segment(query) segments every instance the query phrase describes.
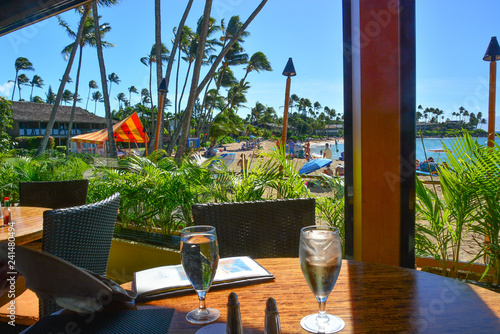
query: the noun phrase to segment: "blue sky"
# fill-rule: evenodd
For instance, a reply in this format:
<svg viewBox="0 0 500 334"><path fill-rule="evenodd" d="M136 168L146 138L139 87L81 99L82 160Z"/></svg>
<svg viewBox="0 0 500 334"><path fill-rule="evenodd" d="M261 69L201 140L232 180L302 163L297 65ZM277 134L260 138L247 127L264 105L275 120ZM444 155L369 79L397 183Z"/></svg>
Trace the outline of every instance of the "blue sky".
<svg viewBox="0 0 500 334"><path fill-rule="evenodd" d="M249 56L258 51L265 52L275 71L249 74L250 89L247 95L248 107L254 106L257 101L274 108L281 117L283 110L286 79L281 73L289 57L293 58L297 76L292 78L291 93L342 112L342 20L340 0L270 0L247 29L250 33L243 45ZM496 0L483 0L479 2L467 0L417 0L417 105L442 109L448 117L461 106L474 113L481 111L485 118L488 112L488 94L489 64L482 59L491 37L500 34L500 2ZM117 109L119 104L115 98L120 91L128 94L127 88L133 85L140 89L148 87L149 69L140 62L141 57L146 56L154 42L154 1L122 0L117 6L100 9L101 21L110 23L112 30L104 38L117 46L104 51L107 73L115 72L121 78L121 83L112 87L112 108ZM49 83L56 92L66 64L59 52L72 41L57 23L56 17L0 37L0 95L12 97L12 85L7 82L15 77L14 62L17 57L26 57L34 64L35 71L24 72L30 78L35 74L41 76L47 84L41 89L35 88L34 94L45 98ZM213 0L212 17L219 21L238 14L243 22L260 2L258 0ZM162 34L165 45L171 48L172 28L177 25L184 10L186 1L163 0L162 5ZM84 49L80 91L84 101L79 105L85 108L89 80L95 80L101 86L95 48L88 48ZM187 26L194 27L203 10L203 1L195 0L187 22ZM79 17L73 11L62 14L63 18L76 30ZM23 87L22 98L29 99L30 87ZM97 103L97 114L104 115L103 103ZM241 108L238 115L245 117L251 109ZM244 75L242 67L234 72L239 79ZM169 90L169 98L173 99L173 76ZM76 80L76 61L70 77ZM132 104L139 102L139 95L132 95ZM496 129L500 130L500 116L496 116ZM67 84L66 88L74 92L74 84ZM88 109L94 111L92 100ZM17 89L15 99L19 99Z"/></svg>

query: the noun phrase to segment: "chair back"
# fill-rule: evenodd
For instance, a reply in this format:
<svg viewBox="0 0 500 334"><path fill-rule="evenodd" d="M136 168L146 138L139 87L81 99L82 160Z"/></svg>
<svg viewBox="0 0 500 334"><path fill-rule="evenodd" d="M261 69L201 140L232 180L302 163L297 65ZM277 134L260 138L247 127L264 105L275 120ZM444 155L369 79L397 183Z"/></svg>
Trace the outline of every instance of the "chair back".
<svg viewBox="0 0 500 334"><path fill-rule="evenodd" d="M44 211L43 216L43 228L42 251L52 254L77 266L91 271L102 276L106 276L106 271L120 200L120 194L116 193L110 197L97 203L73 207ZM47 315L61 309L55 302L40 299L40 316Z"/></svg>
<svg viewBox="0 0 500 334"><path fill-rule="evenodd" d="M38 182L20 182L19 185L20 206L44 207L54 209L77 206L86 204L87 196L87 192L89 181L84 179L80 180L60 181Z"/></svg>
<svg viewBox="0 0 500 334"><path fill-rule="evenodd" d="M298 257L299 251L300 230L303 227L315 224L315 198L301 198L297 199L287 199L241 202L194 204L192 210L195 225L208 225L215 226L219 245L219 253L221 257L241 256L245 255L253 258Z"/></svg>

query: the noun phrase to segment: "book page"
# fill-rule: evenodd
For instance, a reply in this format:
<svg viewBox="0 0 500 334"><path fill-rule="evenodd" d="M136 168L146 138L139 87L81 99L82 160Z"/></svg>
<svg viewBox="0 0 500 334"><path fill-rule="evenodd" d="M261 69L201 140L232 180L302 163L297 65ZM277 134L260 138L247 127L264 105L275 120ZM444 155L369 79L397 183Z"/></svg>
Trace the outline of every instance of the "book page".
<svg viewBox="0 0 500 334"><path fill-rule="evenodd" d="M166 291L184 288L192 288L191 284L188 279L183 269L182 265L172 265L148 269L134 273L134 283L135 291L138 295L156 293L162 291ZM217 285L217 282L227 282L244 280L250 278L264 277L273 278L273 275L249 257L242 257L220 258L213 285Z"/></svg>

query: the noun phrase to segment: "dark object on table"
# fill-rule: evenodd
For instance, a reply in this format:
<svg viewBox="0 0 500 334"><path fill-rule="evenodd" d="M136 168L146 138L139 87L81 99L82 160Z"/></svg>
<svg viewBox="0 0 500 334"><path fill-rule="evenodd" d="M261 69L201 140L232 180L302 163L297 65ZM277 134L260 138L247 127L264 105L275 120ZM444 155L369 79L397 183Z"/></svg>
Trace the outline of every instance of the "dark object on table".
<svg viewBox="0 0 500 334"><path fill-rule="evenodd" d="M275 299L270 297L267 301L266 304L265 317L264 334L281 334L281 327L280 323L279 314L276 303Z"/></svg>
<svg viewBox="0 0 500 334"><path fill-rule="evenodd" d="M231 292L228 297L227 310L227 317L226 334L243 334L243 330L240 309L240 304L237 295L233 292Z"/></svg>
<svg viewBox="0 0 500 334"><path fill-rule="evenodd" d="M56 300L63 303L70 310L87 313L96 312L112 302L129 302L135 299L136 293L125 290L118 284L106 278L76 266L60 258L44 252L40 252L23 246L16 246L16 261L14 270L22 274L26 280L26 286L35 292L39 297L48 300ZM0 243L0 261L6 262L12 254L12 248L6 240Z"/></svg>
<svg viewBox="0 0 500 334"><path fill-rule="evenodd" d="M113 234L115 224L120 201L120 194L116 193L110 197L102 201L92 204L61 209L44 211L42 251L51 254L69 262L80 268L86 269L98 275L105 276ZM61 308L54 301L40 299L40 317L53 313Z"/></svg>
<svg viewBox="0 0 500 334"><path fill-rule="evenodd" d="M24 333L29 334L66 333L81 333L104 334L114 333L127 334L147 333L150 334L162 334L167 333L174 313L174 309L164 308L151 309L131 310L116 312L97 312L91 315L63 314L48 316L43 318Z"/></svg>
<svg viewBox="0 0 500 334"><path fill-rule="evenodd" d="M60 181L40 182L20 182L19 186L20 206L44 207L54 209L77 206L86 204L87 192L89 181L81 179L83 180Z"/></svg>
<svg viewBox="0 0 500 334"><path fill-rule="evenodd" d="M299 198L297 199L286 199L259 201L198 204L191 206L195 225L210 225L216 227L219 246L219 257L228 257L245 255L254 258L291 257L297 257L299 253L300 230L303 227L315 224L315 198Z"/></svg>

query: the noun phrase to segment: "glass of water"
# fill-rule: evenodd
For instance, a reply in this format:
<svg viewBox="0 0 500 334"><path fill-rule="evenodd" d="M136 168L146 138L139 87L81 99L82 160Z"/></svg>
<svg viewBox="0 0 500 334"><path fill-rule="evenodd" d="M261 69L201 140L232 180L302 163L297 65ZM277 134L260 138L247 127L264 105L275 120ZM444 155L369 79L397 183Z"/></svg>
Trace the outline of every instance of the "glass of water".
<svg viewBox="0 0 500 334"><path fill-rule="evenodd" d="M312 333L334 333L343 329L345 325L344 321L339 317L326 313L326 302L329 295L333 289L339 275L342 263L342 249L340 237L338 229L334 227L317 225L302 228L300 238L299 255L301 268L304 276L308 284L315 296L319 304L319 313L305 316L301 321L301 327Z"/></svg>
<svg viewBox="0 0 500 334"><path fill-rule="evenodd" d="M186 316L187 321L194 324L206 324L216 321L220 316L220 312L215 309L206 307L205 302L205 298L214 278L218 264L219 259L217 238L215 227L211 226L193 226L182 229L181 234L181 259L183 267L189 280L198 294L199 302L199 308L189 312Z"/></svg>

